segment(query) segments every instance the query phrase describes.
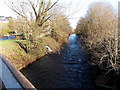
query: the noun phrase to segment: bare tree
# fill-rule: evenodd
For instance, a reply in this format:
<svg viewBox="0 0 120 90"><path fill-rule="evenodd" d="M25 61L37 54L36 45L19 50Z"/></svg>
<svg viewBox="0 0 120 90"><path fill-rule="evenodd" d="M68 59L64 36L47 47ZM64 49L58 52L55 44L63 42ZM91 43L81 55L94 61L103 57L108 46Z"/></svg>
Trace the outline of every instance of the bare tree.
<svg viewBox="0 0 120 90"><path fill-rule="evenodd" d="M54 14L55 13L50 13L50 10L56 5L59 0L56 0L56 1L52 3L51 0L48 1L48 2L45 0L7 0L9 1L5 1L5 2L11 10L12 9L20 18L20 20L19 25L21 26L19 30L23 30L24 33L28 43L28 45L27 47L31 46L30 45L29 43L35 44L34 45L35 48L38 44L38 38L43 29L44 26L46 22L50 20L50 19Z"/></svg>
<svg viewBox="0 0 120 90"><path fill-rule="evenodd" d="M52 0L50 0L47 2L44 0L33 0L35 1L31 0L16 0L16 2L12 0L9 0L4 2L8 5L8 7L14 11L16 13L23 18L27 19L27 20L31 18L32 18L32 15L35 19L35 23L36 21L37 25L42 26L46 21L50 19L50 18L53 14L54 13L49 13L50 10L56 5L59 0L57 0L53 3L50 1Z"/></svg>
<svg viewBox="0 0 120 90"><path fill-rule="evenodd" d="M90 7L88 12L85 18L80 19L80 24L78 24L76 31L76 33L81 34L85 37L82 38L85 40L87 48L91 53L92 55L91 59L94 63L95 64L99 65L102 69L106 69L108 72L112 70L118 71L120 66L119 63L120 63L119 58L119 46L118 41L119 43L118 32L118 19L116 15L113 10L112 6L109 5L105 3L97 2L99 3L93 3Z"/></svg>
<svg viewBox="0 0 120 90"><path fill-rule="evenodd" d="M51 20L50 24L52 31L52 37L56 40L60 42L64 41L64 39L66 39L72 32L71 30L72 30L68 21L67 17L64 15L56 15L52 18L52 22ZM65 38L65 37L66 37L66 38Z"/></svg>

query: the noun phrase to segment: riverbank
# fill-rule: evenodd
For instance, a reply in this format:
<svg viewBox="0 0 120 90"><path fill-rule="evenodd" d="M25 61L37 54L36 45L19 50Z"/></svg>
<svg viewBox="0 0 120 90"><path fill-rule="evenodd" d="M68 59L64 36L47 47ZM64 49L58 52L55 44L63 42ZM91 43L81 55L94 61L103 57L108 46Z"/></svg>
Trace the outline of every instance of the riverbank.
<svg viewBox="0 0 120 90"><path fill-rule="evenodd" d="M17 42L13 40L3 40L5 41L0 41L0 54L1 54L7 59L19 70L23 67L25 67L25 64L26 66L29 62L28 61L31 61L32 63L32 59L30 60L31 56L30 58L30 55L25 52L19 45L20 44L15 43Z"/></svg>
<svg viewBox="0 0 120 90"><path fill-rule="evenodd" d="M35 50L32 50L28 53L25 52L27 51L23 50L25 49L21 47L18 42L23 42L21 43L25 42L24 43L27 41L23 40L1 40L0 43L0 54L1 54L7 59L19 70L20 70L24 67L25 67L30 64L37 60L38 59L43 56L47 53L47 51L45 47L47 45L49 45L50 48L55 51L59 51L62 47L62 44L67 42L67 38L69 35L68 33L67 35L62 37L62 42L57 41L54 39L50 37L45 37L41 38L41 41L43 42L41 42L39 47L34 49Z"/></svg>
<svg viewBox="0 0 120 90"><path fill-rule="evenodd" d="M115 90L120 88L120 82L119 84L120 78L120 74L118 73L119 72L112 69L108 71L108 69L106 69L106 63L102 64L104 65L97 63L99 62L99 58L96 56L99 51L99 53L103 50L105 49L101 49L101 48L100 46L96 48L93 48L92 51L85 41L84 37L85 39L85 37L80 34L78 34L78 36L82 42L82 46L84 50L88 53L89 57L89 63L91 66L93 74L93 76L95 83L97 89L103 89L107 90L105 89L109 90L107 89L111 90ZM93 45L92 47L94 47Z"/></svg>
<svg viewBox="0 0 120 90"><path fill-rule="evenodd" d="M35 62L27 66L27 67L20 70L37 89L46 88L70 88L89 89L93 90L94 88L94 82L92 78L91 70L88 63L88 59L86 54L82 49L80 46L80 43L78 38L75 34L71 34L69 38L69 42L68 43L64 45L62 50L60 50L60 54L52 54L46 55L38 59L39 60Z"/></svg>

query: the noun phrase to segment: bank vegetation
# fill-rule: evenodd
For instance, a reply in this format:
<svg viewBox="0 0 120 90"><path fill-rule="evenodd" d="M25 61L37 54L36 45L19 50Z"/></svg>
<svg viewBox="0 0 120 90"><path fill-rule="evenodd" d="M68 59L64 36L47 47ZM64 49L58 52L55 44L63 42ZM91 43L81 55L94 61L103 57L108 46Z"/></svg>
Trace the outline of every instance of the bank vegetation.
<svg viewBox="0 0 120 90"><path fill-rule="evenodd" d="M46 0L9 0L5 2L8 7L14 11L17 15L17 18L14 19L10 22L8 24L9 29L8 32L15 32L15 34L20 34L25 39L20 39L12 41L10 45L13 45L12 47L15 47L11 50L10 50L6 47L3 46L5 45L1 45L3 49L5 50L1 49L3 53L2 54L10 60L19 70L29 64L36 60L42 56L43 56L49 52L46 48L46 46L49 46L53 51L57 51L61 49L62 44L66 43L67 41L68 36L72 33L71 28L68 21L67 17L62 12L60 7L57 7L57 4L59 0L57 0L53 2L51 2L51 0L46 1ZM14 57L18 57L16 58L14 60ZM1 30L4 31L4 29ZM18 45L17 46L17 47L14 46ZM4 42L6 41L1 41ZM17 50L17 52L15 51L16 50ZM14 48L16 48L15 50ZM12 51L10 52L8 51ZM22 52L22 56L21 54ZM8 53L10 54L7 54ZM26 58L27 57L29 58Z"/></svg>
<svg viewBox="0 0 120 90"><path fill-rule="evenodd" d="M116 88L114 87L119 86L120 64L120 46L119 42L120 42L119 38L118 23L118 18L117 11L112 8L112 6L107 3L99 2L98 2L90 5L89 9L86 15L79 20L77 27L75 31L76 33L84 43L83 46L85 49L89 54L90 58L90 62L93 67L93 71L96 82L97 85L112 88Z"/></svg>

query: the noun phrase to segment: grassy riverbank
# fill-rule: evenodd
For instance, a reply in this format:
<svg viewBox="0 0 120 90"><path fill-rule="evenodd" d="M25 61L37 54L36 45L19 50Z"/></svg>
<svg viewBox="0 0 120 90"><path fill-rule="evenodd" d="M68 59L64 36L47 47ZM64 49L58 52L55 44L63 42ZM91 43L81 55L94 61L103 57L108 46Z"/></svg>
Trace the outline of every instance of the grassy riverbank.
<svg viewBox="0 0 120 90"><path fill-rule="evenodd" d="M67 17L64 15L56 15L50 20L48 20L48 21L40 19L39 21L35 20L27 20L26 22L26 19L22 18L13 19L7 23L0 24L2 28L0 28L1 32L0 33L0 37L6 36L10 35L9 36L16 34L17 35L22 35L21 38L15 38L20 40L4 40L0 41L0 54L1 54L6 58L19 70L31 63L37 60L43 56L47 53L48 53L53 50L55 52L56 52L61 49L63 44L66 43L69 36L72 32L72 30L69 24ZM48 17L49 16L43 16L45 20ZM47 49L46 47L47 46L51 49ZM45 21L44 23L42 22ZM45 13L44 15L46 15ZM35 22L36 21L38 22Z"/></svg>
<svg viewBox="0 0 120 90"><path fill-rule="evenodd" d="M27 66L29 64L35 61L39 58L45 55L47 51L46 50L45 46L48 45L52 48L50 49L56 50L60 50L62 44L66 42L67 40L68 34L66 38L65 36L66 39L62 41L64 42L58 42L54 39L50 37L45 37L41 38L41 41L39 45L40 45L39 47L32 50L28 53L24 52L26 51L17 43L26 43L26 40L1 40L0 43L0 54L1 54L11 62L18 70L22 69L22 68Z"/></svg>
<svg viewBox="0 0 120 90"><path fill-rule="evenodd" d="M25 67L25 64L26 66L29 62L27 61L30 61L30 55L25 52L16 42L17 41L11 40L3 40L5 41L0 41L0 54L1 54L6 58L19 70L23 67Z"/></svg>

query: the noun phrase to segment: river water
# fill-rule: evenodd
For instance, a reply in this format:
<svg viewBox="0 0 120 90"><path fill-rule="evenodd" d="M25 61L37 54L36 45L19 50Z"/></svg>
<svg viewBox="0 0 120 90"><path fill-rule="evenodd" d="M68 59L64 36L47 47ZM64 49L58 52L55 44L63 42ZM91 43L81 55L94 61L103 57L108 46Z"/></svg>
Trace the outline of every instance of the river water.
<svg viewBox="0 0 120 90"><path fill-rule="evenodd" d="M47 55L41 58L35 62L20 71L30 80L30 82L37 88L88 88L92 90L94 87L94 83L92 77L92 71L88 63L88 58L87 54L83 51L80 45L81 44L78 37L74 34L72 34L69 38L69 43L66 45L65 46L63 50L61 50L60 54L55 54Z"/></svg>

